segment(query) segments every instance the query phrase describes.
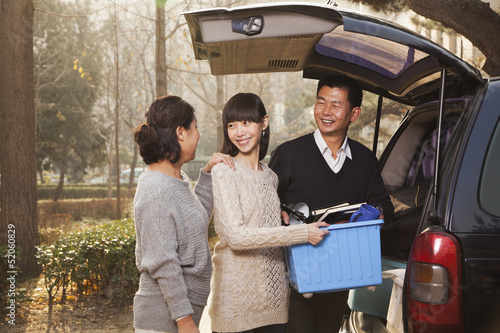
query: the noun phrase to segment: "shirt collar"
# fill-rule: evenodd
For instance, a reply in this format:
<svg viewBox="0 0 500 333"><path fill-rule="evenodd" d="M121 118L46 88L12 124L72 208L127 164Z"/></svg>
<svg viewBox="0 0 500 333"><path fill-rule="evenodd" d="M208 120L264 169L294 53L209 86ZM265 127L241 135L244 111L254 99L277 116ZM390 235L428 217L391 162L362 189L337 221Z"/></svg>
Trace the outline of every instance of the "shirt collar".
<svg viewBox="0 0 500 333"><path fill-rule="evenodd" d="M316 143L322 154L326 154L325 153L329 148L326 142L322 136L318 128L316 130L313 135ZM350 148L348 143L348 139L347 136L346 136L342 145L339 151L343 149L347 157L352 160L352 156Z"/></svg>

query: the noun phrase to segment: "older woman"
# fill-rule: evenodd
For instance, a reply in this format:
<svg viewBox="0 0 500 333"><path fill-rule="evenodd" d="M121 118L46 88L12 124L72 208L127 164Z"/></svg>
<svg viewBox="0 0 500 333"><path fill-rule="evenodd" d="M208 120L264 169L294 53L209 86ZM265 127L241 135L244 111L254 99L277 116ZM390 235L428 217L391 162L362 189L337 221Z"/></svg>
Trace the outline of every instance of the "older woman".
<svg viewBox="0 0 500 333"><path fill-rule="evenodd" d="M140 176L134 200L134 208L137 240L136 249L136 264L141 274L139 289L134 299L134 325L137 332L199 332L198 326L210 290L211 260L207 237L207 229L212 210L212 188L210 172L215 163L223 162L233 168L233 162L229 155L215 154L200 172L199 180L193 189L186 174L181 171L182 165L194 159L196 147L200 137L193 107L179 97L173 96L164 96L153 102L146 114L146 121L135 130L135 140L139 146L140 154L148 168Z"/></svg>

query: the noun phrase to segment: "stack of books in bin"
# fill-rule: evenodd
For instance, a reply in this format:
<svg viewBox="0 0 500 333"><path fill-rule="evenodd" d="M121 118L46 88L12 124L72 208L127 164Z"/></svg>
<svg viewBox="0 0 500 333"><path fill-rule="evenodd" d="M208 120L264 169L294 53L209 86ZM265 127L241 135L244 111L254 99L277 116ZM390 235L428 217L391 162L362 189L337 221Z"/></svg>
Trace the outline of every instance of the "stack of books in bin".
<svg viewBox="0 0 500 333"><path fill-rule="evenodd" d="M362 204L350 205L345 204L310 213L314 221L329 221L330 225L326 228L330 233L318 245L312 245L308 243L292 245L285 248L287 263L291 284L300 293L318 293L345 290L381 284L382 278L380 236L380 228L384 222L380 219L360 222L344 223L350 221L347 214L351 214L359 208Z"/></svg>

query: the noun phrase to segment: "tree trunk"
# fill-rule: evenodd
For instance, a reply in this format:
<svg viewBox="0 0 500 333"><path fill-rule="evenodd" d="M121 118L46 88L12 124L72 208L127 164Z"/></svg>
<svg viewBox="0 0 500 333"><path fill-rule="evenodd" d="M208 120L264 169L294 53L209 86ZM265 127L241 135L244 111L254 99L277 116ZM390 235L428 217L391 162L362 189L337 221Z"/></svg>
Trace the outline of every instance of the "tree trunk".
<svg viewBox="0 0 500 333"><path fill-rule="evenodd" d="M380 10L388 12L396 12L404 10L408 7L418 14L424 17L441 23L446 27L452 29L466 38L486 56L486 61L482 69L491 76L496 76L500 75L500 38L496 38L500 25L500 14L491 8L489 1L485 0L442 0L438 1L434 0L350 0L359 3L367 4L375 10Z"/></svg>
<svg viewBox="0 0 500 333"><path fill-rule="evenodd" d="M106 156L108 164L107 167L107 171L108 177L106 182L107 184L107 198L110 199L112 198L113 176L113 159L112 155L113 153L112 134L109 140L105 136ZM111 118L110 93L110 85L111 77L110 79L111 72L110 70L107 77L106 98L106 109L107 113Z"/></svg>
<svg viewBox="0 0 500 333"><path fill-rule="evenodd" d="M482 68L492 76L500 75L500 38L494 36L498 35L500 24L500 15L493 10L488 3L480 0L443 0L439 1L431 0L406 0L413 11L427 18L440 22L445 26L453 29L468 39L487 57L488 61L487 66Z"/></svg>
<svg viewBox="0 0 500 333"><path fill-rule="evenodd" d="M217 111L221 113L222 115L222 110L225 102L224 95L224 78L222 75L218 75L217 77L216 75L216 82L217 90L216 103ZM222 125L222 121L218 121L217 124L217 151L219 151L222 146L223 141L224 137Z"/></svg>
<svg viewBox="0 0 500 333"><path fill-rule="evenodd" d="M54 202L57 202L60 198L63 189L64 183L64 179L67 171L67 167L68 166L64 165L60 168L60 175L58 183L53 199Z"/></svg>
<svg viewBox="0 0 500 333"><path fill-rule="evenodd" d="M133 152L133 156L130 168L131 171L129 176L129 180L128 189L131 189L134 185L135 173L135 169L137 164L138 154L138 146L134 143L133 147L134 151Z"/></svg>
<svg viewBox="0 0 500 333"><path fill-rule="evenodd" d="M16 264L20 273L29 276L37 276L40 272L40 267L35 259L36 251L35 246L39 244L39 236L37 224L37 187L36 182L37 176L35 142L35 118L33 60L33 22L34 8L31 0L0 1L0 140L0 153L2 181L0 191L1 212L0 217L0 245L15 244L16 250L21 250L21 256L16 258ZM14 267L9 267L10 270L18 270Z"/></svg>
<svg viewBox="0 0 500 333"><path fill-rule="evenodd" d="M108 152L108 157L109 155L108 162L107 171L108 175L107 184L107 198L110 199L112 198L113 184L113 164L111 156L112 154L111 147Z"/></svg>
<svg viewBox="0 0 500 333"><path fill-rule="evenodd" d="M43 173L43 169L40 162L40 164L37 163L37 170L40 181L40 184L43 185L45 184L45 181Z"/></svg>
<svg viewBox="0 0 500 333"><path fill-rule="evenodd" d="M166 63L166 57L165 34L165 6L166 0L157 0L156 3L156 99L167 94Z"/></svg>
<svg viewBox="0 0 500 333"><path fill-rule="evenodd" d="M115 50L115 68L116 72L115 93L115 141L116 163L116 193L117 201L116 199L117 207L116 205L117 213L117 219L121 219L121 213L120 190L120 171L119 148L119 100L120 96L119 89L119 75L120 71L119 60L119 43L117 30L118 22L116 12L116 4L115 2L114 14L114 18L115 22L114 26L115 42L116 49Z"/></svg>

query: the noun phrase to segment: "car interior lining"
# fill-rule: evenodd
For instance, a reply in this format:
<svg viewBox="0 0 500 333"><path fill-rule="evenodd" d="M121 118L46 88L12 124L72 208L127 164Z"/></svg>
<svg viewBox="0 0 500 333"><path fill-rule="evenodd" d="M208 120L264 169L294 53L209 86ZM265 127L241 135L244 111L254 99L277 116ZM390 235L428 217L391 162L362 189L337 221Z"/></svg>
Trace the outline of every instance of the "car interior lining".
<svg viewBox="0 0 500 333"><path fill-rule="evenodd" d="M392 242L382 241L382 255L408 255L410 248L408 239L412 239L417 231L420 222L422 210L431 187L434 173L435 153L435 144L437 136L437 118L439 106L437 101L416 107L409 112L408 119L403 121L403 125L388 144L387 155L381 157L381 163L382 167L381 174L395 208L393 220L382 228L381 233L382 240L392 239ZM447 100L441 131L441 154L444 154L447 147L447 143L452 136L461 115L467 104L463 99Z"/></svg>

